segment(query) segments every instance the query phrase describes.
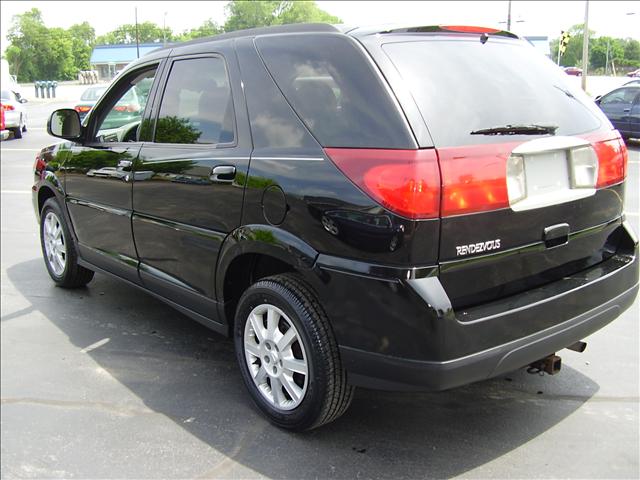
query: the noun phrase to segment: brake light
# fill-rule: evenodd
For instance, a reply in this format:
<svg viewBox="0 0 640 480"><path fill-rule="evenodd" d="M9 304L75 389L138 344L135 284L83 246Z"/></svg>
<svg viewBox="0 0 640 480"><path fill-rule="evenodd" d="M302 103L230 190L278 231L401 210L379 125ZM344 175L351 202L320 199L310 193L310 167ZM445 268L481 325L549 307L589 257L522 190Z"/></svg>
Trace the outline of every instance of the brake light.
<svg viewBox="0 0 640 480"><path fill-rule="evenodd" d="M134 105L117 105L113 107L113 110L120 112L134 112L138 111L138 108Z"/></svg>
<svg viewBox="0 0 640 480"><path fill-rule="evenodd" d="M34 167L36 175L41 176L42 174L46 169L46 163L38 153L35 158L35 163Z"/></svg>
<svg viewBox="0 0 640 480"><path fill-rule="evenodd" d="M438 149L442 179L442 217L505 208L509 206L509 198L507 186L507 160L518 143L478 145L459 147L447 147Z"/></svg>
<svg viewBox="0 0 640 480"><path fill-rule="evenodd" d="M75 109L77 112L82 113L83 113L87 112L92 108L88 106L84 106L80 105L81 106L76 106Z"/></svg>
<svg viewBox="0 0 640 480"><path fill-rule="evenodd" d="M11 111L15 110L15 107L13 105L7 104L2 104L2 109L5 111Z"/></svg>
<svg viewBox="0 0 640 480"><path fill-rule="evenodd" d="M624 142L618 139L615 139L601 142L592 143L598 157L599 164L596 188L601 188L622 182L626 176L628 153Z"/></svg>
<svg viewBox="0 0 640 480"><path fill-rule="evenodd" d="M422 150L360 149L336 148L326 148L325 152L341 171L354 183L386 208L400 215L413 219L438 218L440 209L440 175L437 155L434 149Z"/></svg>

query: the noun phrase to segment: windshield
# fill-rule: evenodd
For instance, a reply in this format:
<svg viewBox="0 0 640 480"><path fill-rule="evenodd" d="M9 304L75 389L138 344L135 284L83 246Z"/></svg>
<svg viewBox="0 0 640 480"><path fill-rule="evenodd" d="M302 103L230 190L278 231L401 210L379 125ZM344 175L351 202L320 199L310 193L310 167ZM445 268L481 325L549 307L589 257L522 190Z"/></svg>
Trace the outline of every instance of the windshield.
<svg viewBox="0 0 640 480"><path fill-rule="evenodd" d="M567 80L567 76L548 59L525 42L492 38L483 44L476 38L447 38L404 40L383 45L383 50L391 60L407 84L437 146L452 146L505 141L500 135L479 135L471 133L488 129L518 125L556 126L555 135L574 135L597 129L601 123L597 108L582 91L573 87ZM540 135L549 133L540 128Z"/></svg>

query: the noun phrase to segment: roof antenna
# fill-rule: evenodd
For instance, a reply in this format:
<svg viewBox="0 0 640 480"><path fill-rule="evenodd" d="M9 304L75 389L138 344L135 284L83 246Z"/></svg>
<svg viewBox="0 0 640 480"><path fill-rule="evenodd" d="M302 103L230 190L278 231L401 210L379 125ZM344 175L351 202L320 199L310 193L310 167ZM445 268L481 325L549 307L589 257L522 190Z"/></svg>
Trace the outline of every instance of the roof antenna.
<svg viewBox="0 0 640 480"><path fill-rule="evenodd" d="M487 34L488 33L482 33L482 35L480 37L480 42L483 44L485 44L487 41L489 37Z"/></svg>

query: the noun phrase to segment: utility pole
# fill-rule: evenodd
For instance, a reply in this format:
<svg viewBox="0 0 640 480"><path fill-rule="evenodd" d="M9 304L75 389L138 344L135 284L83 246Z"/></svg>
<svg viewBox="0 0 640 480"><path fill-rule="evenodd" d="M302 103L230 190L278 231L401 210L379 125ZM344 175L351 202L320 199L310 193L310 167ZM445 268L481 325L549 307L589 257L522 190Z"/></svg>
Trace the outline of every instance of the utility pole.
<svg viewBox="0 0 640 480"><path fill-rule="evenodd" d="M582 89L586 92L586 88L588 71L589 55L589 29L588 25L589 5L589 1L587 0L585 2L584 32L583 30L583 41L582 64L583 62L582 70L581 85Z"/></svg>
<svg viewBox="0 0 640 480"><path fill-rule="evenodd" d="M511 31L511 13L512 1L510 0L508 0L508 6L507 25L507 31Z"/></svg>
<svg viewBox="0 0 640 480"><path fill-rule="evenodd" d="M137 11L137 7L135 7L135 26L136 40L136 44L137 58L139 58L139 34L138 30Z"/></svg>
<svg viewBox="0 0 640 480"><path fill-rule="evenodd" d="M163 21L163 47L166 47L166 18L167 12L164 12Z"/></svg>

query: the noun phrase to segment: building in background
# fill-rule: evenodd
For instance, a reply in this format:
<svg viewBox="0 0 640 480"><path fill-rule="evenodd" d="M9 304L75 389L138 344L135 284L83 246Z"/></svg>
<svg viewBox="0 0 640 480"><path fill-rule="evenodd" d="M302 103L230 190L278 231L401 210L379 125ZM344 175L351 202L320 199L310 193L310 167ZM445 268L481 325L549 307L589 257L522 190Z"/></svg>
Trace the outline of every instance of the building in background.
<svg viewBox="0 0 640 480"><path fill-rule="evenodd" d="M115 75L127 65L138 58L136 44L126 44L124 45L101 45L94 47L90 60L91 68L97 71L100 80L109 80L115 77ZM157 43L139 44L139 56L141 57L152 51L162 47L162 45Z"/></svg>
<svg viewBox="0 0 640 480"><path fill-rule="evenodd" d="M551 58L550 44L549 40L547 36L525 36L524 38L528 41L537 49L542 53L548 57Z"/></svg>

